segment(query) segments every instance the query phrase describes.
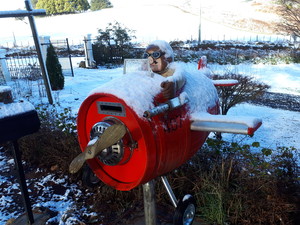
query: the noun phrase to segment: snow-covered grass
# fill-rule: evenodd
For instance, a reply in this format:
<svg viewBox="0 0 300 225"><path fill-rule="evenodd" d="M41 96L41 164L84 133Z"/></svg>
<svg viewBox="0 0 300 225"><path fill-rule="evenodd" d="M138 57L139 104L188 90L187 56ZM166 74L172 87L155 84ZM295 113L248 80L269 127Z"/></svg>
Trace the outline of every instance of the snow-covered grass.
<svg viewBox="0 0 300 225"><path fill-rule="evenodd" d="M38 168L31 172L40 179L32 178L27 179L27 185L29 188L29 194L32 204L32 209L39 210L48 209L55 213L48 221L49 224L75 224L71 222L79 221L78 220L79 215L87 217L92 215L94 213L89 213L86 208L78 208L78 200L84 196L92 195L92 193L82 193L77 184L69 184L67 176L57 176L55 173L51 174ZM1 208L0 209L0 224L4 225L9 219L16 218L22 214L24 210L20 203L21 197L20 186L15 177L13 176L9 175L14 166L14 160L9 158L0 147L0 164L1 168L0 181L0 190L1 194L0 201ZM6 173L6 176L1 175Z"/></svg>

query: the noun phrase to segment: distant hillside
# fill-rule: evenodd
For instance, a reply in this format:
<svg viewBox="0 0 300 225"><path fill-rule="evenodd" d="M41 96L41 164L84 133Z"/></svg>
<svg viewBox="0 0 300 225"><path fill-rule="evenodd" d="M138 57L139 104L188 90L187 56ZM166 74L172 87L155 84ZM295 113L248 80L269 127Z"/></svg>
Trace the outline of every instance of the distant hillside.
<svg viewBox="0 0 300 225"><path fill-rule="evenodd" d="M52 16L41 18L36 18L36 22L39 35L45 35L50 36L52 40L69 38L70 42L76 44L83 41L84 36L89 33L95 37L98 33L98 29L103 29L111 22L117 21L135 32L136 42L147 42L157 39L163 39L168 41L198 39L199 31L199 25L201 22L201 36L202 40L236 39L242 37L273 35L273 22L279 19L277 16L269 12L270 5L269 1L214 0L201 0L201 8L198 0L169 0L159 1L161 0L127 1L116 0L111 1L114 6L113 8L92 12L87 12L79 14ZM2 31L0 34L0 45L7 45L15 40L26 44L32 41L30 28L27 20L23 21L18 21L14 19L1 19L0 22Z"/></svg>

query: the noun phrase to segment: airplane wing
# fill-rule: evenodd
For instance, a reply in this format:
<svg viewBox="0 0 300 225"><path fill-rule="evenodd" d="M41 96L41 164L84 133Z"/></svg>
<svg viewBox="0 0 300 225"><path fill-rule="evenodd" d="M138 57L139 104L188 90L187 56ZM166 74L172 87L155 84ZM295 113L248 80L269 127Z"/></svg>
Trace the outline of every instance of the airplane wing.
<svg viewBox="0 0 300 225"><path fill-rule="evenodd" d="M226 87L233 86L237 84L238 84L239 81L237 80L223 79L225 80L212 80L212 81L215 86L219 86Z"/></svg>
<svg viewBox="0 0 300 225"><path fill-rule="evenodd" d="M253 135L256 130L261 126L263 120L253 117L238 116L218 115L214 115L207 113L204 112L200 113L195 113L191 115L191 130L204 131L214 132L231 133Z"/></svg>

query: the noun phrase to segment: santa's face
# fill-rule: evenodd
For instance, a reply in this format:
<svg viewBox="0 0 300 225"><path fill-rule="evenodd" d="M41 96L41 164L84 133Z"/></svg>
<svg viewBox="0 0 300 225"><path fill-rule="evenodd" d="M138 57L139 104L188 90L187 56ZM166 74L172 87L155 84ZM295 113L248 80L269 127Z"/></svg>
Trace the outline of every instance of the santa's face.
<svg viewBox="0 0 300 225"><path fill-rule="evenodd" d="M165 57L165 53L160 50L159 47L155 46L154 46L147 48L145 53L148 53L144 55L147 57L148 55L148 58L150 65L151 70L156 73L160 73L160 72L164 71L168 64L168 62L166 58Z"/></svg>

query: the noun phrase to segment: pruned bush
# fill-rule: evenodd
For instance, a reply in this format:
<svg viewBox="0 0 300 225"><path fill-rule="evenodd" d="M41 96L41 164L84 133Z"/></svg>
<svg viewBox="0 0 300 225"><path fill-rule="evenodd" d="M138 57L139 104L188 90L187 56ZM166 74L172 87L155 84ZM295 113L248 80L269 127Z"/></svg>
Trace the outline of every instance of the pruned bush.
<svg viewBox="0 0 300 225"><path fill-rule="evenodd" d="M51 43L47 50L46 65L49 78L52 90L60 90L64 88L64 76L63 76L61 64L59 62L58 57L56 53L52 44Z"/></svg>
<svg viewBox="0 0 300 225"><path fill-rule="evenodd" d="M66 108L63 108L58 105L41 104L36 107L39 117L41 121L41 128L46 128L50 130L51 131L57 130L63 132L67 134L73 134L73 135L77 133L76 120L76 114L74 115L71 108L70 107Z"/></svg>
<svg viewBox="0 0 300 225"><path fill-rule="evenodd" d="M238 84L234 85L235 86L223 87L221 86L217 88L218 93L220 98L220 102L223 116L224 115L226 115L230 108L238 104L249 101L257 99L257 98L262 96L270 87L270 86L261 82L255 81L253 77L232 73L226 73L228 74L220 75L214 75L213 79L233 79L238 81Z"/></svg>
<svg viewBox="0 0 300 225"><path fill-rule="evenodd" d="M21 139L20 144L23 151L23 156L28 162L42 167L49 168L56 165L63 173L68 173L68 167L72 159L81 151L77 140L76 121L76 117L72 113L71 108L61 108L58 106L40 105L36 107L41 123L41 127L39 131L29 136L27 136Z"/></svg>
<svg viewBox="0 0 300 225"><path fill-rule="evenodd" d="M38 165L38 167L43 168L50 169L54 167L60 171L66 174L68 173L68 168L71 161L74 158L80 153L80 148L76 136L69 134L63 132L58 130L52 131L46 128L41 128L38 132L31 135L25 137L20 140L20 145L22 149L23 153L23 158L32 165Z"/></svg>

